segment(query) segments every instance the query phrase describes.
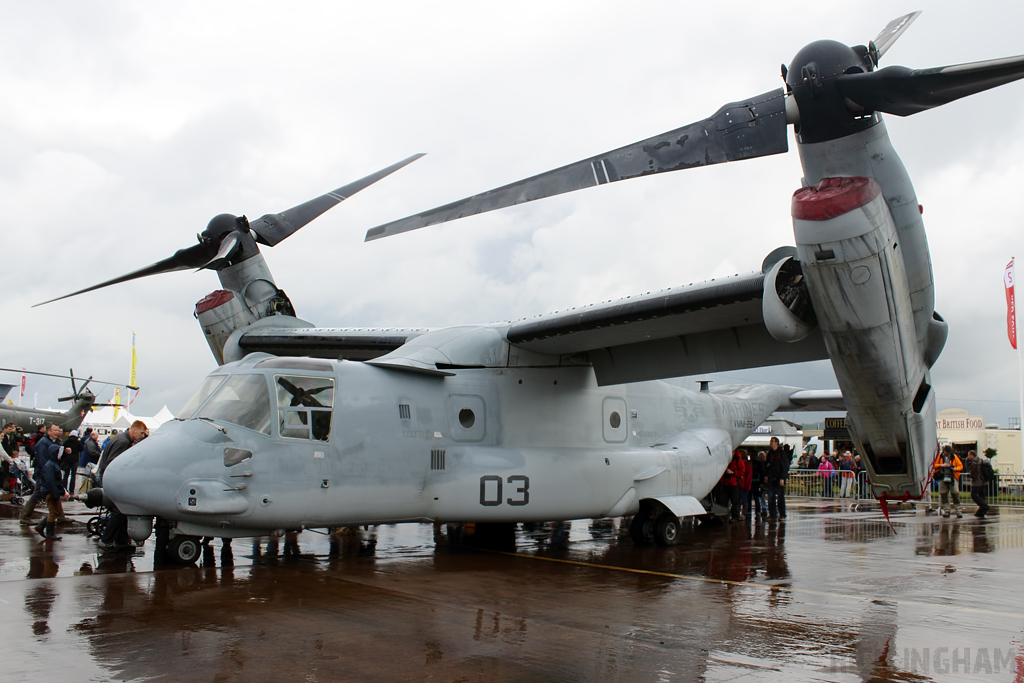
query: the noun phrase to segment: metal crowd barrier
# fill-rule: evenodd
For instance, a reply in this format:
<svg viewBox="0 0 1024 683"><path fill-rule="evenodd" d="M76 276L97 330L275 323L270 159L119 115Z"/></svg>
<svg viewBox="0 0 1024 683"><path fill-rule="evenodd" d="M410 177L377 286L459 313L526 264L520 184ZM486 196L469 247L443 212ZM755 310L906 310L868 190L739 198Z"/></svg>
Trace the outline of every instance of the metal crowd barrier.
<svg viewBox="0 0 1024 683"><path fill-rule="evenodd" d="M816 470L800 469L792 469L789 473L786 485L786 497L822 498L856 500L868 500L873 499L867 473L863 471L854 474L842 471L833 471L830 477L825 477ZM986 493L987 501L990 505L1001 505L1017 507L1024 507L1024 475L1008 474L996 474L996 481L990 483ZM971 499L971 485L963 477L960 486L961 503L966 506L974 505ZM931 500L938 506L939 501L938 482L931 482Z"/></svg>

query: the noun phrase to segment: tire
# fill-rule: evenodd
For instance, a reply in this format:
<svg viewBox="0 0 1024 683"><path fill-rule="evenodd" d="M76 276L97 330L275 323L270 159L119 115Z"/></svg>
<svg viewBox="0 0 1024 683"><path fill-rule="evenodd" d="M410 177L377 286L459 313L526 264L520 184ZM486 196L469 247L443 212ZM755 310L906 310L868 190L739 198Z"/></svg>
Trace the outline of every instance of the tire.
<svg viewBox="0 0 1024 683"><path fill-rule="evenodd" d="M87 531L89 536L101 537L105 525L99 516L93 516L87 522Z"/></svg>
<svg viewBox="0 0 1024 683"><path fill-rule="evenodd" d="M646 506L642 506L640 511L634 516L630 526L630 535L633 541L636 546L647 546L652 545L655 541L655 522L650 510Z"/></svg>
<svg viewBox="0 0 1024 683"><path fill-rule="evenodd" d="M167 549L168 556L171 561L182 564L194 564L200 555L202 550L201 542L199 537L179 535L169 541Z"/></svg>
<svg viewBox="0 0 1024 683"><path fill-rule="evenodd" d="M654 526L654 540L660 546L667 547L676 545L679 541L681 533L681 523L679 518L670 512L663 512L657 519Z"/></svg>

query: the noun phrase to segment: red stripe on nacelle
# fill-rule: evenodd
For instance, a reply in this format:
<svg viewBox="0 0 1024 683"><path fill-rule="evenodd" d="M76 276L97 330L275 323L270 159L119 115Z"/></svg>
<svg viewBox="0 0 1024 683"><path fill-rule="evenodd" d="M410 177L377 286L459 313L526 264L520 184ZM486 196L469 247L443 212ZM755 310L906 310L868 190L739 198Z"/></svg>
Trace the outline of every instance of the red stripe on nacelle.
<svg viewBox="0 0 1024 683"><path fill-rule="evenodd" d="M217 290L206 296L196 304L196 309L195 314L198 315L215 308L231 300L235 296L232 292L224 290Z"/></svg>
<svg viewBox="0 0 1024 683"><path fill-rule="evenodd" d="M881 193L880 185L872 178L860 177L824 178L816 185L799 189L794 193L791 205L792 217L796 219L820 221L830 219L842 215L867 204Z"/></svg>

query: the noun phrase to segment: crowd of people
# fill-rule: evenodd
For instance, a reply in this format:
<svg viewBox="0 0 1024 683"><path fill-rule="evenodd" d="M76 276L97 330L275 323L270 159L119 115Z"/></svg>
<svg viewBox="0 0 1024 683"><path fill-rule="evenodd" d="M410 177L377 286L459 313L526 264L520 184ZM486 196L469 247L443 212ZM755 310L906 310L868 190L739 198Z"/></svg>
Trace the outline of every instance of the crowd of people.
<svg viewBox="0 0 1024 683"><path fill-rule="evenodd" d="M797 462L797 469L815 472L822 478L822 497L838 497L842 498L857 497L860 493L857 488L860 479L859 474L865 470L861 462L861 456L850 450L843 450L832 453L825 453L819 458L816 453L806 451L802 453Z"/></svg>
<svg viewBox="0 0 1024 683"><path fill-rule="evenodd" d="M771 437L768 451L760 451L754 459L741 450L735 450L731 461L713 493L714 500L728 509L730 518L734 520L764 520L773 521L786 519L785 490L793 455L792 446L783 446L776 437Z"/></svg>
<svg viewBox="0 0 1024 683"><path fill-rule="evenodd" d="M713 500L728 509L730 519L786 519L785 491L793 455L791 446L782 446L773 436L768 450L753 454L739 449L734 452L731 461L713 493ZM940 494L939 512L945 517L964 516L960 496L962 485L978 507L975 516L984 517L990 508L986 498L996 478L991 463L971 449L963 462L950 445L945 444L938 454L932 468L932 488ZM835 452L818 455L810 449L802 453L796 461L793 473L801 473L805 478L816 473L815 481L820 480L820 485L801 487L800 495L819 495L826 498L855 498L867 494L859 488L866 484L865 469L860 456L848 449L840 449Z"/></svg>
<svg viewBox="0 0 1024 683"><path fill-rule="evenodd" d="M16 462L23 448L32 463L31 493L22 507L20 523L26 526L33 525L33 514L40 501L47 504L47 515L33 527L46 542L62 540L56 533L56 525L69 522L62 505L78 487L78 492L83 493L95 483L101 482L102 474L107 465L126 450L149 435L149 430L143 422L137 420L120 435L116 429L100 444L100 433L88 427L81 433L77 430L71 430L64 439L63 429L54 422L41 427L31 437L27 437L13 424L5 424L0 442L0 457L3 469L0 473L0 481L5 491L13 490L17 483L15 474ZM108 522L100 542L100 549L114 551L124 550L132 546L127 534L127 519L115 508L111 508ZM77 481L79 472L84 475L81 482Z"/></svg>

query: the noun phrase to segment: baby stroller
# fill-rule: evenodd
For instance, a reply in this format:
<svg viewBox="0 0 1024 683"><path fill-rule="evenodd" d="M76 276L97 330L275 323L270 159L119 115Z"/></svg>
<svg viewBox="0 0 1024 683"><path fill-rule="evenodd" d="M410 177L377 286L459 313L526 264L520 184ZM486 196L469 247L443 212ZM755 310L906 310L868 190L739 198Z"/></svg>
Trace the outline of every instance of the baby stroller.
<svg viewBox="0 0 1024 683"><path fill-rule="evenodd" d="M95 495L88 495L93 488L99 488L100 484L96 473L98 468L97 464L93 463L84 468L79 468L79 475L84 478L80 490L87 489L75 498L85 503L89 508L99 507L99 512L87 521L87 533L93 537L101 537L108 523L110 512L108 508L102 506L102 498ZM89 485L86 489L85 481L89 481Z"/></svg>
<svg viewBox="0 0 1024 683"><path fill-rule="evenodd" d="M11 476L14 480L14 484L12 490L13 495L9 502L15 505L23 505L26 497L31 495L35 489L35 484L31 477L30 469L27 462L24 458L19 457L14 459L11 465Z"/></svg>

